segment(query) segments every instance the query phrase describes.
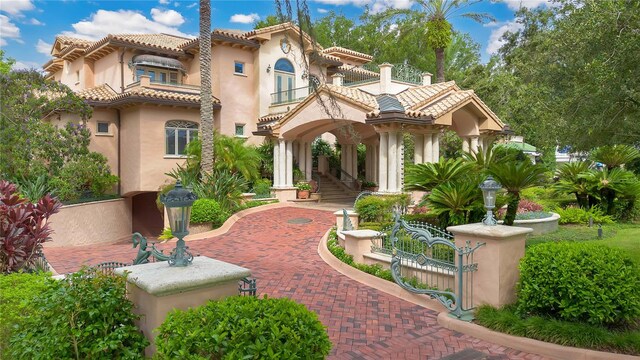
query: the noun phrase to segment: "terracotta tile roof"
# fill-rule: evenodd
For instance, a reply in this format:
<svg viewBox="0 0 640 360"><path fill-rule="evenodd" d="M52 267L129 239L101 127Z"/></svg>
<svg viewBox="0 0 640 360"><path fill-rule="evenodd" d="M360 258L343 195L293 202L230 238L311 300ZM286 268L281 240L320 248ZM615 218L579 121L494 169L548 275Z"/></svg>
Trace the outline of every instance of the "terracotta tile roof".
<svg viewBox="0 0 640 360"><path fill-rule="evenodd" d="M96 49L112 41L118 41L128 43L134 45L138 45L165 50L180 52L182 52L181 46L192 39L166 34L109 34L104 38L94 43L87 49L85 53L90 53Z"/></svg>
<svg viewBox="0 0 640 360"><path fill-rule="evenodd" d="M284 113L272 114L264 116L258 118L258 122L261 123L263 123L275 121L280 119L286 115L286 112L282 112Z"/></svg>
<svg viewBox="0 0 640 360"><path fill-rule="evenodd" d="M100 102L112 102L132 98L144 98L160 100L170 100L193 104L200 104L200 95L196 93L192 93L151 88L139 86L131 88L123 93L118 93L106 84L105 84L81 91L77 94L86 100ZM213 104L220 104L220 100L213 96Z"/></svg>
<svg viewBox="0 0 640 360"><path fill-rule="evenodd" d="M340 57L339 55L334 55L336 54L340 54L358 58L369 61L373 60L373 56L342 47L334 46L322 50L323 53Z"/></svg>
<svg viewBox="0 0 640 360"><path fill-rule="evenodd" d="M312 44L313 42L312 38L305 32L301 30L298 26L291 22L287 22L279 24L259 29L257 29L244 33L244 36L249 39L252 39L259 35L273 32L277 32L285 30L291 30L299 34L301 33L305 40ZM322 50L322 48L319 44L315 43L314 47L318 49L318 50Z"/></svg>
<svg viewBox="0 0 640 360"><path fill-rule="evenodd" d="M376 109L378 106L375 96L361 90L342 86L338 86L330 84L326 84L322 87L326 87L331 93L337 97L341 97L345 99L350 100L370 109Z"/></svg>
<svg viewBox="0 0 640 360"><path fill-rule="evenodd" d="M211 34L213 38L227 38L231 40L235 40L244 43L258 47L259 43L246 37L243 32L239 30L227 29L214 29ZM197 47L199 46L199 38L194 38L183 43L179 46L183 49L187 49Z"/></svg>
<svg viewBox="0 0 640 360"><path fill-rule="evenodd" d="M316 52L312 55L327 60L337 63L342 64L342 60L338 57L320 52Z"/></svg>
<svg viewBox="0 0 640 360"><path fill-rule="evenodd" d="M56 40L63 44L64 45L73 45L77 47L83 48L87 48L92 45L95 41L66 36L56 36Z"/></svg>
<svg viewBox="0 0 640 360"><path fill-rule="evenodd" d="M355 67L351 65L342 65L337 68L341 72L348 72L360 74L368 75L372 77L378 77L381 75L377 72L376 72L359 67Z"/></svg>
<svg viewBox="0 0 640 360"><path fill-rule="evenodd" d="M459 90L454 81L445 82L422 86L409 88L396 95L398 99L406 109L415 110L419 110L427 104L446 93L452 91Z"/></svg>
<svg viewBox="0 0 640 360"><path fill-rule="evenodd" d="M474 93L471 89L466 91L453 91L442 97L418 111L411 111L411 113L407 112L407 115L412 117L425 116L430 116L434 118L437 118L458 107L461 103L465 102L474 96Z"/></svg>

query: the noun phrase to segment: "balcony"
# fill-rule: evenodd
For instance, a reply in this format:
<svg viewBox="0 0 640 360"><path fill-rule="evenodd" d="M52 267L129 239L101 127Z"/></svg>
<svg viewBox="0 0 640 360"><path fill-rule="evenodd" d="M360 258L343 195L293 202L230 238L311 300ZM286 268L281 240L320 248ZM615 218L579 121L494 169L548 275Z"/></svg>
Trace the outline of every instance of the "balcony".
<svg viewBox="0 0 640 360"><path fill-rule="evenodd" d="M200 93L200 86L192 85L180 84L173 82L152 81L147 75L139 76L140 80L132 83L127 86L125 90L127 90L138 87L144 87L159 90L177 91L180 92L198 94Z"/></svg>
<svg viewBox="0 0 640 360"><path fill-rule="evenodd" d="M290 104L299 102L306 98L310 93L310 86L292 89L291 89L273 93L271 95L271 106L276 106Z"/></svg>

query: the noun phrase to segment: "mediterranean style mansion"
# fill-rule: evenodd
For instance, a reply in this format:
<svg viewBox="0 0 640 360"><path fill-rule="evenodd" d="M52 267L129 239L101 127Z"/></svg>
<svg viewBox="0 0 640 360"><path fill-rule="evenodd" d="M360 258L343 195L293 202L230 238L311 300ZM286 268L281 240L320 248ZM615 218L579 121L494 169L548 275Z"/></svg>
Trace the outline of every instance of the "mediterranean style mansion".
<svg viewBox="0 0 640 360"><path fill-rule="evenodd" d="M480 151L505 130L505 124L470 90L461 90L453 81L431 84L431 74L422 74L405 65L395 66L388 64L371 67L372 56L340 47L322 48L292 24L286 23L251 31L212 30L212 71L213 113L215 128L221 134L245 138L248 143L259 144L266 140L274 142L274 191L280 200L294 199L293 169L296 164L309 181L312 176L311 144L317 136L334 137L341 146L342 179L357 177L357 144L366 144L366 179L377 183L381 192L400 192L403 185L403 133L412 133L415 138L415 162L436 162L440 156L439 137L443 129L452 129L462 138L464 151ZM66 84L94 108L93 117L87 121L92 132L91 149L106 155L113 172L121 179L118 191L130 204L133 231L157 234L162 225L162 215L156 209L155 200L159 187L167 181L166 173L184 160L184 148L197 134L199 125L200 89L198 40L163 34L111 34L96 42L58 35L52 47L52 59L43 66L49 78ZM63 114L57 122L79 121Z"/></svg>

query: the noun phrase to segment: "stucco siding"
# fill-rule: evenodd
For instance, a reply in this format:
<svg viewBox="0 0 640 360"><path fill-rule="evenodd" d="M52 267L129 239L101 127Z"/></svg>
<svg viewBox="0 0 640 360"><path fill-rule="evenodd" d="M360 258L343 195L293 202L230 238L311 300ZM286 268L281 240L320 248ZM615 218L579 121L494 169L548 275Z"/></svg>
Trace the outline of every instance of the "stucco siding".
<svg viewBox="0 0 640 360"><path fill-rule="evenodd" d="M53 241L45 243L45 247L54 247L88 245L95 245L119 242L131 237L131 204L130 199L116 199L112 200L63 206L58 213L53 215L49 221L54 232L52 236ZM135 253L132 249L132 259Z"/></svg>

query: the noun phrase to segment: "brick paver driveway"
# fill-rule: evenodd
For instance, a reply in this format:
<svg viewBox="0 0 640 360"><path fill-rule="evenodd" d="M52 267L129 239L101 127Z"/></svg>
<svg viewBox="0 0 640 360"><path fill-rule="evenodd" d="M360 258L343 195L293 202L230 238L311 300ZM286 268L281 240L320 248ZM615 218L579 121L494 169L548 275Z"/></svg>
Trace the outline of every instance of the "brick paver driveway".
<svg viewBox="0 0 640 360"><path fill-rule="evenodd" d="M319 315L320 320L327 326L329 335L334 345L331 358L338 359L437 359L470 347L490 355L489 359L540 359L541 357L492 344L439 326L436 319L437 313L359 283L339 273L325 263L317 253L317 245L321 237L335 221L334 214L326 211L288 207L264 211L242 218L226 234L213 238L188 242L188 246L194 252L249 268L258 280L259 292L274 297L288 297L304 304ZM44 252L55 269L60 273L74 271L83 263L94 264L104 261L117 261L130 262L136 253L129 244L96 247L48 248ZM312 219L309 224L292 224L287 221L300 218Z"/></svg>

